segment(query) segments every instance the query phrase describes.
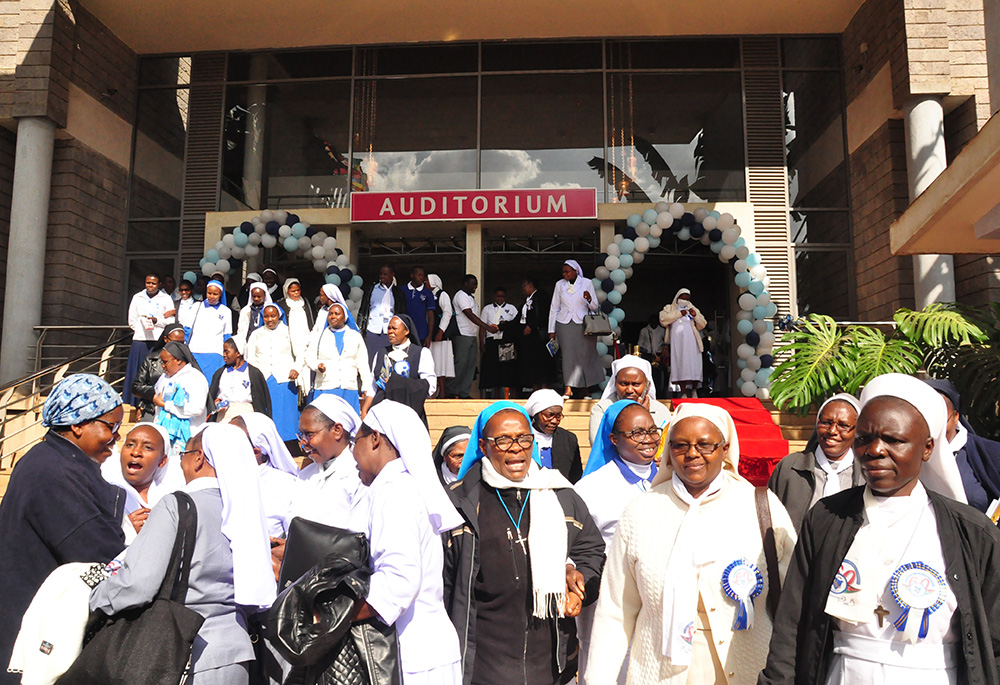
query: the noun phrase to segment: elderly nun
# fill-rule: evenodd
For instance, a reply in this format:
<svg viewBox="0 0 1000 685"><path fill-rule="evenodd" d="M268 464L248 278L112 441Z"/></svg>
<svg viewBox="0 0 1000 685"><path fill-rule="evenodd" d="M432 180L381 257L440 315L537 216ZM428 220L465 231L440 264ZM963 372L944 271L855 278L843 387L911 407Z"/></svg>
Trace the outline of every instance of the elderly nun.
<svg viewBox="0 0 1000 685"><path fill-rule="evenodd" d="M189 438L206 422L209 387L208 381L195 365L195 358L186 344L175 342L168 342L160 353L160 357L164 372L155 384L153 402L157 409L153 423L163 426L170 435L173 454L179 453Z"/></svg>
<svg viewBox="0 0 1000 685"><path fill-rule="evenodd" d="M666 428L671 415L670 409L656 399L656 391L650 362L635 355L626 355L612 363L610 378L603 392L601 399L591 409L589 425L590 444L595 444L603 414L615 401L631 400L640 404L649 411L657 425L662 429Z"/></svg>
<svg viewBox="0 0 1000 685"><path fill-rule="evenodd" d="M820 500L806 516L785 587L767 665L758 682L773 683L994 683L999 682L996 647L1000 642L1000 532L982 513L965 504L961 477L952 451L947 447L945 402L935 390L911 376L888 374L873 379L864 389L854 442L855 458L861 462L867 484Z"/></svg>
<svg viewBox="0 0 1000 685"><path fill-rule="evenodd" d="M767 569L754 487L738 474L739 442L732 417L722 408L700 403L684 403L676 411L668 432L666 455L648 493L633 499L623 511L607 557L592 633L585 678L589 684L615 683L631 644L626 680L631 684L704 685L719 683L741 685L753 683L766 660L772 623L764 604L769 592L777 592L768 579L774 572L783 577L797 539L791 521L776 496L764 490L772 523L777 569Z"/></svg>
<svg viewBox="0 0 1000 685"><path fill-rule="evenodd" d="M548 331L550 339L557 339L562 355L563 378L565 385L564 396L569 397L573 388L588 388L603 382L605 375L596 348L597 337L584 335L584 320L586 316L599 311L599 303L592 283L584 274L578 262L574 260L566 260L562 266L562 279L555 284L549 310Z"/></svg>
<svg viewBox="0 0 1000 685"><path fill-rule="evenodd" d="M576 483L582 475L583 468L578 440L574 433L559 426L564 416L564 398L557 392L550 389L544 389L533 392L523 406L531 419L531 427L538 449L540 464L543 468L552 468L557 470L572 483Z"/></svg>
<svg viewBox="0 0 1000 685"><path fill-rule="evenodd" d="M397 628L403 681L407 684L453 685L462 681L462 676L458 636L443 603L443 554L440 535L463 524L463 520L442 488L433 467L430 439L420 419L412 409L394 401L386 400L373 407L359 427L354 439L354 456L362 482L368 487L368 497L352 506L349 529L367 534L370 545L371 585L358 619L374 616Z"/></svg>
<svg viewBox="0 0 1000 685"><path fill-rule="evenodd" d="M31 448L15 465L0 505L0 588L0 664L6 666L24 613L40 585L57 566L72 562L111 561L124 547L122 524L126 499L124 491L102 479L100 465L111 456L124 415L121 398L113 388L95 375L75 374L65 378L50 391L42 410L42 425L48 429L43 441ZM0 683L17 683L21 678L0 667Z"/></svg>
<svg viewBox="0 0 1000 685"><path fill-rule="evenodd" d="M186 604L205 618L193 648L191 670L194 685L244 685L249 682L249 666L255 655L246 629L248 613L270 605L277 594L252 450L238 428L224 424L212 424L189 440L180 462L187 484L184 489L194 502L197 513L197 527ZM157 594L170 561L179 520L178 499L169 495L153 508L147 522L130 547L119 571L93 589L90 600L91 611L112 615L149 604Z"/></svg>
<svg viewBox="0 0 1000 685"><path fill-rule="evenodd" d="M438 472L442 485L447 486L456 481L471 433L470 429L465 426L450 426L443 431L433 453L433 460Z"/></svg>

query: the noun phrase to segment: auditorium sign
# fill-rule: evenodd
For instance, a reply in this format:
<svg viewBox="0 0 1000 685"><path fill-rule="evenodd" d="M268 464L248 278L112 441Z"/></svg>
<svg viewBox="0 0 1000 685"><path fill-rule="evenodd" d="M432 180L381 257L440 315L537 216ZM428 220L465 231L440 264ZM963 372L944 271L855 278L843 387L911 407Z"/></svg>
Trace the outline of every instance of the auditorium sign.
<svg viewBox="0 0 1000 685"><path fill-rule="evenodd" d="M549 219L597 219L596 189L563 188L559 189L475 190L420 191L416 192L353 192L350 196L351 222L454 221L483 221Z"/></svg>

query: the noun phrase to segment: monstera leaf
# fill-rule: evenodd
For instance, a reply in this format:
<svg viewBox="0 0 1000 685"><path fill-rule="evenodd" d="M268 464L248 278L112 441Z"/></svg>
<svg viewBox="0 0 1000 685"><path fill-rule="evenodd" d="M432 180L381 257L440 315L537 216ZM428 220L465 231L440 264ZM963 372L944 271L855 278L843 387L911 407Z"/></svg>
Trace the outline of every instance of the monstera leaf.
<svg viewBox="0 0 1000 685"><path fill-rule="evenodd" d="M783 339L792 343L783 347L780 354L784 359L776 368L771 377L771 397L777 407L804 416L808 414L812 404L847 386L855 372L856 356L851 345L853 340L839 328L834 319L828 316L811 314L802 323L799 330L786 334Z"/></svg>
<svg viewBox="0 0 1000 685"><path fill-rule="evenodd" d="M909 340L889 338L877 329L863 326L856 326L851 328L848 334L853 344L854 367L852 375L844 387L846 391L856 395L862 387L875 377L888 373L912 374L920 369L923 359L920 348Z"/></svg>
<svg viewBox="0 0 1000 685"><path fill-rule="evenodd" d="M917 312L903 308L896 312L894 319L901 334L914 342L936 348L950 343L959 344L985 341L988 335L955 304L934 303Z"/></svg>

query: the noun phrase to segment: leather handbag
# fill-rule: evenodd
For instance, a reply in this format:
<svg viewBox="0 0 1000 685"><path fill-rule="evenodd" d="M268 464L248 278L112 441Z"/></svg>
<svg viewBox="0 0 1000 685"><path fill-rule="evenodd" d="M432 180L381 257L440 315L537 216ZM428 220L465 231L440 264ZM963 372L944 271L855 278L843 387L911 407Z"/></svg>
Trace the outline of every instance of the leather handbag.
<svg viewBox="0 0 1000 685"><path fill-rule="evenodd" d="M281 592L326 558L331 556L360 560L361 565L366 565L369 557L369 548L367 538L364 534L338 528L295 516L289 525L277 590Z"/></svg>
<svg viewBox="0 0 1000 685"><path fill-rule="evenodd" d="M766 600L766 608L769 616L774 619L780 599L781 587L775 537L771 517L769 501L767 495L768 487L755 487L755 502L765 558L766 569L768 577L768 592Z"/></svg>
<svg viewBox="0 0 1000 685"><path fill-rule="evenodd" d="M157 595L151 604L141 608L127 610L109 617L99 614L93 617L85 635L83 651L65 674L55 682L59 685L126 685L140 683L147 685L179 685L187 680L190 672L193 642L205 619L201 615L184 605L187 591L197 528L197 509L188 493L176 492L179 516L178 528L169 566Z"/></svg>
<svg viewBox="0 0 1000 685"><path fill-rule="evenodd" d="M583 322L584 326L584 335L591 336L600 336L609 335L613 332L608 315L602 311L597 311L599 312L587 314L584 318Z"/></svg>

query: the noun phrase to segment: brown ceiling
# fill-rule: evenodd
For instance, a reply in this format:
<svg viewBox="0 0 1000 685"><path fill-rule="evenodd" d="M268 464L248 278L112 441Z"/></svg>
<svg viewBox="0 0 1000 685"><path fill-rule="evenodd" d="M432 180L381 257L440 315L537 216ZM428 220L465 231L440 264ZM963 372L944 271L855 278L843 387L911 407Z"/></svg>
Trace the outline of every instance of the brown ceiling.
<svg viewBox="0 0 1000 685"><path fill-rule="evenodd" d="M607 36L626 37L653 36L841 33L861 4L861 0L770 0L765 6L744 0L637 0L557 2L547 0L377 0L372 2L313 0L84 0L84 5L135 51L144 54L338 45L528 38L557 38Z"/></svg>

